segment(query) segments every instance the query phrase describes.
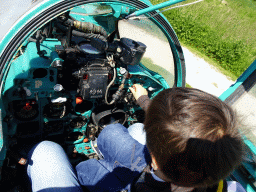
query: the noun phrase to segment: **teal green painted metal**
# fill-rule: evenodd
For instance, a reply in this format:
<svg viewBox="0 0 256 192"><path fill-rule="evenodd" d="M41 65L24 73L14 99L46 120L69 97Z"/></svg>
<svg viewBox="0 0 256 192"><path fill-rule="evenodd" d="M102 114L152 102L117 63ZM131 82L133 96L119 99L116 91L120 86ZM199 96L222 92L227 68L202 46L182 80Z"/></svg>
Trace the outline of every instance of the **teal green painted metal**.
<svg viewBox="0 0 256 192"><path fill-rule="evenodd" d="M57 3L63 1L61 0L50 0L45 2L44 2L39 6L34 9L30 12L27 13L23 18L19 20L19 22L15 24L12 29L3 39L1 45L0 43L0 48L1 54L5 47L10 41L16 33L18 31L29 21L37 14ZM182 74L180 61L178 56L177 55L177 51L170 37L160 24L155 21L156 24L158 24L167 36L168 39L174 52L176 52L176 54L174 56L176 57L177 65L177 86L182 86L182 75L186 75L184 74ZM107 4L113 4L118 3L120 2L104 2ZM148 1L146 0L142 2L144 2L148 5L152 4ZM122 3L119 3L124 5L123 1ZM164 19L167 21L165 17ZM162 13L161 16L163 16Z"/></svg>
<svg viewBox="0 0 256 192"><path fill-rule="evenodd" d="M30 11L25 15L16 23L15 24L11 29L6 35L3 39L1 43L0 44L0 55L1 55L3 51L8 44L17 32L21 30L24 26L27 23L39 13L57 3L63 1L61 0L48 0L50 1L45 1L41 4L35 8Z"/></svg>
<svg viewBox="0 0 256 192"><path fill-rule="evenodd" d="M3 147L4 134L3 136L2 132L3 134L3 130L1 129L3 129L1 125L0 126L0 151ZM2 111L0 108L0 113L1 115L1 111ZM1 156L0 155L0 157L1 157Z"/></svg>
<svg viewBox="0 0 256 192"><path fill-rule="evenodd" d="M255 176L255 171L254 167L255 167L253 163L249 163L247 161L246 163L242 163L242 165L246 171L247 173L248 171L251 175L250 176L246 176L246 178L244 178L244 188L249 188L247 187L251 185L249 181L253 181L254 180L255 182L255 178L254 174Z"/></svg>
<svg viewBox="0 0 256 192"><path fill-rule="evenodd" d="M137 11L132 14L128 16L128 18L132 16L139 16L143 14L145 14L149 12L157 10L171 5L179 3L183 1L186 1L184 0L169 0L171 1L167 1L153 6L148 7L148 8Z"/></svg>
<svg viewBox="0 0 256 192"><path fill-rule="evenodd" d="M222 94L219 98L224 101L226 99L241 85L242 85L243 82L251 75L254 70L256 70L256 60L255 60L242 75L237 79L236 83L230 86L230 88L229 88L223 93Z"/></svg>
<svg viewBox="0 0 256 192"><path fill-rule="evenodd" d="M174 54L174 58L175 57L177 62L176 65L176 72L177 70L176 77L177 80L176 85L178 87L182 87L182 80L183 76L187 75L184 73L183 75L182 68L180 58L179 58L177 49L176 49L173 41L172 41L169 35L167 35L169 37L168 39L173 51L177 54Z"/></svg>
<svg viewBox="0 0 256 192"><path fill-rule="evenodd" d="M73 16L72 17L79 21L84 21L89 22L94 24L99 25L95 20L93 16L92 15L93 12L97 9L98 3L91 3L93 4L83 6L79 6L72 9L71 8L71 13L69 13ZM81 15L78 13L85 11L86 11L86 15ZM111 10L112 12L112 9L113 8L109 7ZM79 14L76 14L77 13Z"/></svg>
<svg viewBox="0 0 256 192"><path fill-rule="evenodd" d="M162 29L162 30L166 36L171 46L173 52L175 52L174 56L177 62L176 65L176 72L177 70L176 77L177 80L176 85L178 87L182 87L182 77L186 75L184 73L183 75L180 58L178 56L178 52L170 36L167 32L163 27L162 25L161 25L156 21L152 18L151 19L153 22L158 25L158 27ZM156 9L158 9L175 4L186 0L175 0L169 1L153 6L154 7L152 10L150 9L152 6L151 2L146 0L143 0L144 3L150 6L149 8L137 11L135 13L137 12L138 13L141 15L142 14L148 13L148 12L156 10L158 12L160 12ZM170 26L173 29L171 25L167 19L166 19L162 13L158 14L161 15L164 19ZM177 35L174 30L173 30L176 36L178 36Z"/></svg>
<svg viewBox="0 0 256 192"><path fill-rule="evenodd" d="M2 167L5 159L6 158L7 146L7 141L6 143L7 137L6 139L7 135L7 130L8 132L7 127L5 122L0 124L0 167ZM1 99L0 104L0 119L4 119L2 118L6 116L5 110L1 110L3 109L3 103ZM1 173L0 175L0 181L1 179Z"/></svg>
<svg viewBox="0 0 256 192"><path fill-rule="evenodd" d="M187 74L183 74L182 69L181 63L180 59L178 55L178 52L172 39L169 34L163 27L163 26L158 23L154 18L150 18L163 32L166 36L172 49L172 50L174 53L175 60L177 61L176 66L176 72L177 70L176 77L177 80L176 85L178 87L182 87L182 77L186 75ZM173 29L172 26L162 13L158 14L167 22L172 29ZM146 0L143 0L143 2L149 6L152 6L151 2ZM178 36L177 35L174 30L173 30L176 36ZM159 12L158 10L155 11ZM185 0L181 0L183 1Z"/></svg>
<svg viewBox="0 0 256 192"><path fill-rule="evenodd" d="M5 82L4 91L3 93L10 88L14 86L14 78L20 78L18 79L27 78L29 75L29 69L34 68L48 68L53 61L57 60L61 60L58 55L55 51L52 51L55 49L55 45L61 45L61 42L56 39L46 39L40 46L41 51L45 51L46 55L44 56L51 58L51 60L47 60L38 56L36 47L36 43L32 42L27 45L27 50L24 54L19 57L14 61L13 61L8 73L8 75ZM48 86L52 86L54 85L46 84Z"/></svg>
<svg viewBox="0 0 256 192"><path fill-rule="evenodd" d="M150 19L163 31L167 38L171 46L173 52L175 52L174 56L176 61L177 61L176 66L176 72L177 70L176 77L177 80L176 85L178 87L182 87L182 77L186 75L187 74L183 74L182 69L180 58L179 58L177 49L176 49L175 45L170 36L167 32L163 27L162 25L161 25L156 21L152 18ZM166 18L162 13L159 13L159 14L169 25L172 29L174 28L172 26ZM151 2L146 0L142 0L144 3L150 6L152 6ZM184 1L186 0L177 0L180 2ZM173 30L175 34L177 38L177 36L176 32ZM159 12L157 9L156 12ZM176 3L178 3L177 1Z"/></svg>
<svg viewBox="0 0 256 192"><path fill-rule="evenodd" d="M142 2L149 6L152 6L152 3L148 0L141 0Z"/></svg>
<svg viewBox="0 0 256 192"><path fill-rule="evenodd" d="M250 149L253 153L254 154L256 154L256 148L252 142L245 137L244 136L244 141L245 143Z"/></svg>
<svg viewBox="0 0 256 192"><path fill-rule="evenodd" d="M255 155L256 155L256 148L252 142L245 137L244 138L244 142L250 150L252 153L253 154L248 153L246 154L246 158L250 159L253 163L254 160L254 156L253 158L252 154ZM256 172L255 165L251 163L248 162L244 162L243 165L247 171L251 174L251 179L252 177L255 181L256 179Z"/></svg>
<svg viewBox="0 0 256 192"><path fill-rule="evenodd" d="M233 85L222 94L219 98L224 101L225 100L240 86L241 86L244 81L256 70L256 59L248 68L237 80ZM235 176L240 178L239 181L245 188L247 191L248 192L255 192L255 188L253 186L248 180L248 178L244 178L241 174L234 172L236 173ZM247 162L244 162L243 165L246 170L250 173L252 178L256 179L256 175L255 166L251 165ZM256 154L256 148L252 142L250 141L244 136L244 142L248 147L255 156ZM253 157L248 156L248 154L247 153L247 158L250 158L253 162Z"/></svg>
<svg viewBox="0 0 256 192"><path fill-rule="evenodd" d="M59 3L60 2L64 0L47 0L49 1L45 1L40 4L40 6L38 6L30 11L28 11L26 15L25 15L16 23L14 25L11 29L6 35L3 39L0 44L0 55L1 55L3 51L8 44L17 32L23 28L26 23L27 23L39 13L55 4ZM145 0L145 2L147 5L149 1ZM101 2L105 2L103 1L98 1ZM85 0L85 4L87 3ZM106 3L108 2L107 0ZM143 1L144 3L144 0Z"/></svg>
<svg viewBox="0 0 256 192"><path fill-rule="evenodd" d="M154 18L150 18L150 20L152 20L163 32L166 36L171 46L172 50L174 53L175 60L177 61L176 66L176 72L177 70L176 76L177 74L176 79L177 79L176 86L178 87L182 87L182 77L186 75L184 73L183 75L181 63L180 59L178 55L178 52L173 41L172 40L172 39L169 34L163 27L163 26L158 23ZM158 14L161 15L164 19L169 25L172 29L173 29L171 25L167 19L166 19L162 13ZM152 5L149 1L148 3L144 2L147 3L145 4ZM173 30L176 36L177 36L177 35L174 30ZM181 0L183 1L185 0Z"/></svg>
<svg viewBox="0 0 256 192"><path fill-rule="evenodd" d="M246 178L244 178L243 174L239 171L237 169L236 171L231 174L239 181L239 182L246 190L248 192L255 192L255 187L253 187L253 185L248 182Z"/></svg>
<svg viewBox="0 0 256 192"><path fill-rule="evenodd" d="M177 80L176 85L178 87L182 87L182 80L183 76L187 75L186 74L186 71L184 74L182 71L181 60L179 59L181 59L178 55L178 50L176 48L174 43L171 38L169 34L164 30L165 35L166 35L171 46L173 52L175 52L174 56L177 62L176 65L176 72L177 70L176 77ZM171 25L167 20L167 22L171 27ZM174 30L173 30L176 36L177 36L177 35ZM163 18L165 18L164 15Z"/></svg>
<svg viewBox="0 0 256 192"><path fill-rule="evenodd" d="M110 6L114 9L114 17L119 18L121 14L124 15L128 15L130 12L130 10L128 6L122 6L114 4Z"/></svg>
<svg viewBox="0 0 256 192"><path fill-rule="evenodd" d="M87 154L92 153L94 152L91 146L91 143L79 143L81 144L76 144L76 146L75 147L78 152L81 153ZM86 149L87 146L89 149Z"/></svg>
<svg viewBox="0 0 256 192"><path fill-rule="evenodd" d="M161 82L161 87L162 85L165 89L170 88L168 84L161 75L160 75L153 71L151 71L148 69L143 65L138 65L140 66L128 66L128 69L131 74L136 74L145 76L146 74L146 76L154 81L155 81L156 78L159 82ZM158 81L157 83L159 84ZM158 95L158 92L157 93Z"/></svg>
<svg viewBox="0 0 256 192"><path fill-rule="evenodd" d="M35 15L39 14L53 5L58 3L62 1L63 0L48 0L50 1L45 1L43 2L38 6L29 11L21 18L18 21L6 35L2 40L1 44L0 45L0 54L1 56L5 48L12 39L17 33L19 31L30 21L35 17ZM171 45L172 49L175 53L174 55L176 59L177 63L175 64L177 64L176 68L178 72L177 75L177 86L182 86L182 75L186 74L182 74L180 61L177 53L178 53L171 38L162 26L157 22L153 19L155 23L159 26L166 35ZM2 151L0 152L5 154L1 154L1 157L5 157L6 150L0 150ZM144 0L143 2L148 5L151 5L150 1ZM111 2L105 1L103 2L111 4L114 3L118 3L120 2ZM3 144L3 140L0 141L0 147L1 145L3 149L4 148ZM123 14L127 14L128 13L125 9L124 12L120 12ZM129 11L133 10L135 8L130 5L130 7L131 7ZM125 3L121 2L119 3L128 6L128 4L123 4ZM160 14L164 19L168 22L166 18L164 18L162 14ZM4 131L2 129L1 133L3 136ZM28 36L32 34L31 33L26 35ZM85 4L87 3L85 0Z"/></svg>
<svg viewBox="0 0 256 192"><path fill-rule="evenodd" d="M0 167L4 166L3 165L4 160L6 157L7 146L6 145L6 136L7 130L6 123L2 123L1 125L0 123ZM1 101L0 106L0 119L1 119L5 116L4 111L3 109L2 111L3 105ZM0 175L0 180L1 178L1 173Z"/></svg>
<svg viewBox="0 0 256 192"><path fill-rule="evenodd" d="M173 52L173 56L175 57L176 63L176 72L177 70L176 77L177 80L176 85L178 87L182 87L182 77L186 75L187 74L183 74L182 69L180 58L178 55L178 51L175 46L175 44L169 34L163 27L162 25L161 25L156 21L152 18L150 19L161 29L162 29L163 32L166 36L168 40ZM166 22L171 26L171 25L167 20ZM163 15L161 16L164 18L166 18ZM177 36L174 30L173 30L176 36Z"/></svg>
<svg viewBox="0 0 256 192"><path fill-rule="evenodd" d="M21 18L12 28L3 39L0 45L0 55L1 55L3 51L8 44L16 34L16 33L24 27L30 20L34 18L34 16L40 13L53 5L58 3L62 1L63 0L50 0L44 2L39 6L35 8L34 8ZM177 78L177 85L178 87L182 86L182 75L186 75L182 73L180 59L178 56L178 53L175 47L174 43L169 35L166 31L158 22L153 19L151 20L158 25L166 35L171 46L173 51L175 52L174 57L176 58L177 64L176 62ZM111 4L113 9L116 10L116 9L120 9L120 6L118 8L118 2L106 2L104 3ZM1 150L1 157L5 159L5 156L6 150ZM145 0L143 2L148 5L152 5L149 1ZM4 140L0 139L0 146L4 147L3 146L3 144ZM134 9L134 7L130 5L129 11L135 10ZM168 24L170 24L169 23L165 17L161 14L160 14ZM125 8L125 12L120 12L123 14L127 14L128 12L127 13ZM119 3L121 4L119 5L124 5L129 6L128 4ZM3 130L1 132L2 136L4 132L2 132ZM28 37L31 34L27 34ZM0 161L0 165L1 167L1 163ZM56 58L54 59L59 59L57 58ZM10 74L9 74L7 75L12 75ZM24 44L26 43L25 41Z"/></svg>
<svg viewBox="0 0 256 192"><path fill-rule="evenodd" d="M176 85L178 87L182 87L182 77L186 75L182 73L182 71L181 62L179 56L178 57L178 52L173 41L172 40L169 34L163 27L163 26L158 23L154 18L150 18L163 32L166 36L171 46L172 50L174 53L175 60L177 61L176 66L176 72L177 70L176 77L177 80ZM168 2L164 2L166 3L165 6L169 6L167 4L171 2L174 4L185 0L175 0L175 3L173 3L173 1ZM158 14L161 15L164 19L169 25L172 29L173 29L171 25L167 19L166 19L162 13ZM149 6L152 6L151 2L146 0L142 1ZM173 30L176 36L178 36L177 35L174 30ZM115 3L114 5L110 5L114 8ZM130 7L131 12L132 11L132 7ZM106 4L108 4L107 2ZM109 4L111 4L110 2ZM144 8L143 10L145 10Z"/></svg>

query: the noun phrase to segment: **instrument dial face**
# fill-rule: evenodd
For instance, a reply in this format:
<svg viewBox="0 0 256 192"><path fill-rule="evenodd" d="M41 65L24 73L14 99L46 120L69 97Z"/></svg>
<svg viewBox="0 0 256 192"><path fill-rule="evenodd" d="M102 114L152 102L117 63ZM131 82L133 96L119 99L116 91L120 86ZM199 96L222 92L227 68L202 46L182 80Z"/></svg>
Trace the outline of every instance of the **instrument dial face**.
<svg viewBox="0 0 256 192"><path fill-rule="evenodd" d="M64 103L51 103L47 105L44 108L43 113L45 117L52 118L63 118L66 114L67 110L66 108L66 104Z"/></svg>
<svg viewBox="0 0 256 192"><path fill-rule="evenodd" d="M13 104L14 114L17 119L22 121L35 119L38 115L39 113L38 109L38 105L35 100L30 100L25 102L21 101L14 101Z"/></svg>

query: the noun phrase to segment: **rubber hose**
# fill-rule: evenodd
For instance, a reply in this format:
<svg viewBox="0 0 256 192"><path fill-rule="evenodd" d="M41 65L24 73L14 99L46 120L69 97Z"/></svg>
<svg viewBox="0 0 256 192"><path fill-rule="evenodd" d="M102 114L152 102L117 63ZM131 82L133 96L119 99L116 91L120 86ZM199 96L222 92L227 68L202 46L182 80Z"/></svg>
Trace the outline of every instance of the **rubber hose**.
<svg viewBox="0 0 256 192"><path fill-rule="evenodd" d="M100 26L98 26L92 23L88 22L84 22L76 20L69 19L64 22L65 25L74 26L77 30L87 33L94 33L104 35L102 36L107 37L108 35L104 28Z"/></svg>
<svg viewBox="0 0 256 192"><path fill-rule="evenodd" d="M96 38L100 39L104 41L107 41L105 37L99 34L87 33L80 32L75 30L72 30L72 35L82 37L87 39ZM65 26L59 23L56 23L56 27L65 32L68 31L68 27Z"/></svg>
<svg viewBox="0 0 256 192"><path fill-rule="evenodd" d="M94 33L104 35L102 36L107 37L107 33L104 28L101 27L89 22L85 22L77 21L77 20L72 22L74 22L74 27L77 29L86 33Z"/></svg>

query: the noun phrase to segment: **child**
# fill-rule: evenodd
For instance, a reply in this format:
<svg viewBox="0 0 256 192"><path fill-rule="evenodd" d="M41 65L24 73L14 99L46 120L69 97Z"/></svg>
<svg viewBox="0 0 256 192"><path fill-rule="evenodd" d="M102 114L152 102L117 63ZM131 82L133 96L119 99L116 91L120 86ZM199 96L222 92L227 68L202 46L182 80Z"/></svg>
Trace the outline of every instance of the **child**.
<svg viewBox="0 0 256 192"><path fill-rule="evenodd" d="M119 191L115 187L118 182L124 189L130 190L131 186L135 191L177 191L210 190L210 186L217 191L218 184L221 180L226 178L240 163L242 159L242 150L243 142L236 125L236 119L233 110L218 98L197 89L181 88L174 88L165 90L159 93L151 102L147 95L147 91L140 85L136 84L130 89L139 104L146 112L146 116L144 124L144 133L141 125L135 125L127 130L121 124L110 125L105 128L98 137L98 146L105 159L94 163L86 161L80 164L76 167L79 180L83 185L88 187L91 191ZM151 172L140 175L142 168L146 167L146 163L152 166ZM97 170L97 176L93 178L84 175L84 173L95 173ZM137 139L139 143L132 139L128 132L135 138L140 135ZM148 160L147 150L149 150L150 156L150 160ZM134 129L136 129L140 134L134 134ZM147 149L140 145L146 143ZM146 138L142 135L146 132ZM103 171L101 167L108 169ZM237 186L241 187L238 183Z"/></svg>
<svg viewBox="0 0 256 192"><path fill-rule="evenodd" d="M244 191L240 184L236 182L227 183L222 181L240 164L242 158L243 142L237 128L235 115L230 107L216 97L196 89L182 88L173 88L162 91L151 101L147 96L147 92L141 85L135 84L130 90L141 107L146 111L146 115L144 124L135 124L127 129L120 124L112 124L105 127L100 134L97 140L98 148L101 152L104 158L98 161L93 159L82 162L76 167L77 173L76 179L73 172L67 169L66 173L60 175L70 175L73 180L70 185L73 191L82 189L77 185L77 177L79 183L91 191L194 191ZM34 164L30 168L36 174L39 172L32 167L37 165L37 158L44 162L43 158L50 159L41 153L32 153L32 159ZM48 147L42 146L40 143L34 150L40 147L49 153ZM33 180L34 176L28 170L33 186ZM57 155L51 152L51 155L60 156L65 156L60 154ZM33 158L37 154L42 157ZM36 178L34 183L37 183Z"/></svg>
<svg viewBox="0 0 256 192"><path fill-rule="evenodd" d="M148 107L149 100L143 87L139 85L135 85L131 90L142 107L147 110L144 124L144 128L146 132L146 136L147 146L150 151L155 172L162 180L170 182L175 185L193 188L203 188L216 184L221 180L226 178L240 163L242 159L243 143L242 139L237 128L237 121L232 109L219 99L211 95L196 89L180 88L176 88L164 90L156 96ZM185 189L180 190L185 192Z"/></svg>

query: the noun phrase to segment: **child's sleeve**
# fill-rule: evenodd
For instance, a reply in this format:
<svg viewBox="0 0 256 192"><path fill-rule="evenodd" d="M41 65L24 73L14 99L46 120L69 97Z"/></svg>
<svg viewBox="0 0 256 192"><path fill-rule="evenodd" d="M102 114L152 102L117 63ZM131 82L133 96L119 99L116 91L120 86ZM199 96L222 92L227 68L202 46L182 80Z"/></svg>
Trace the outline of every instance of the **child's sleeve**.
<svg viewBox="0 0 256 192"><path fill-rule="evenodd" d="M145 111L146 111L148 107L151 102L151 100L147 95L143 95L139 97L137 101L137 104Z"/></svg>

